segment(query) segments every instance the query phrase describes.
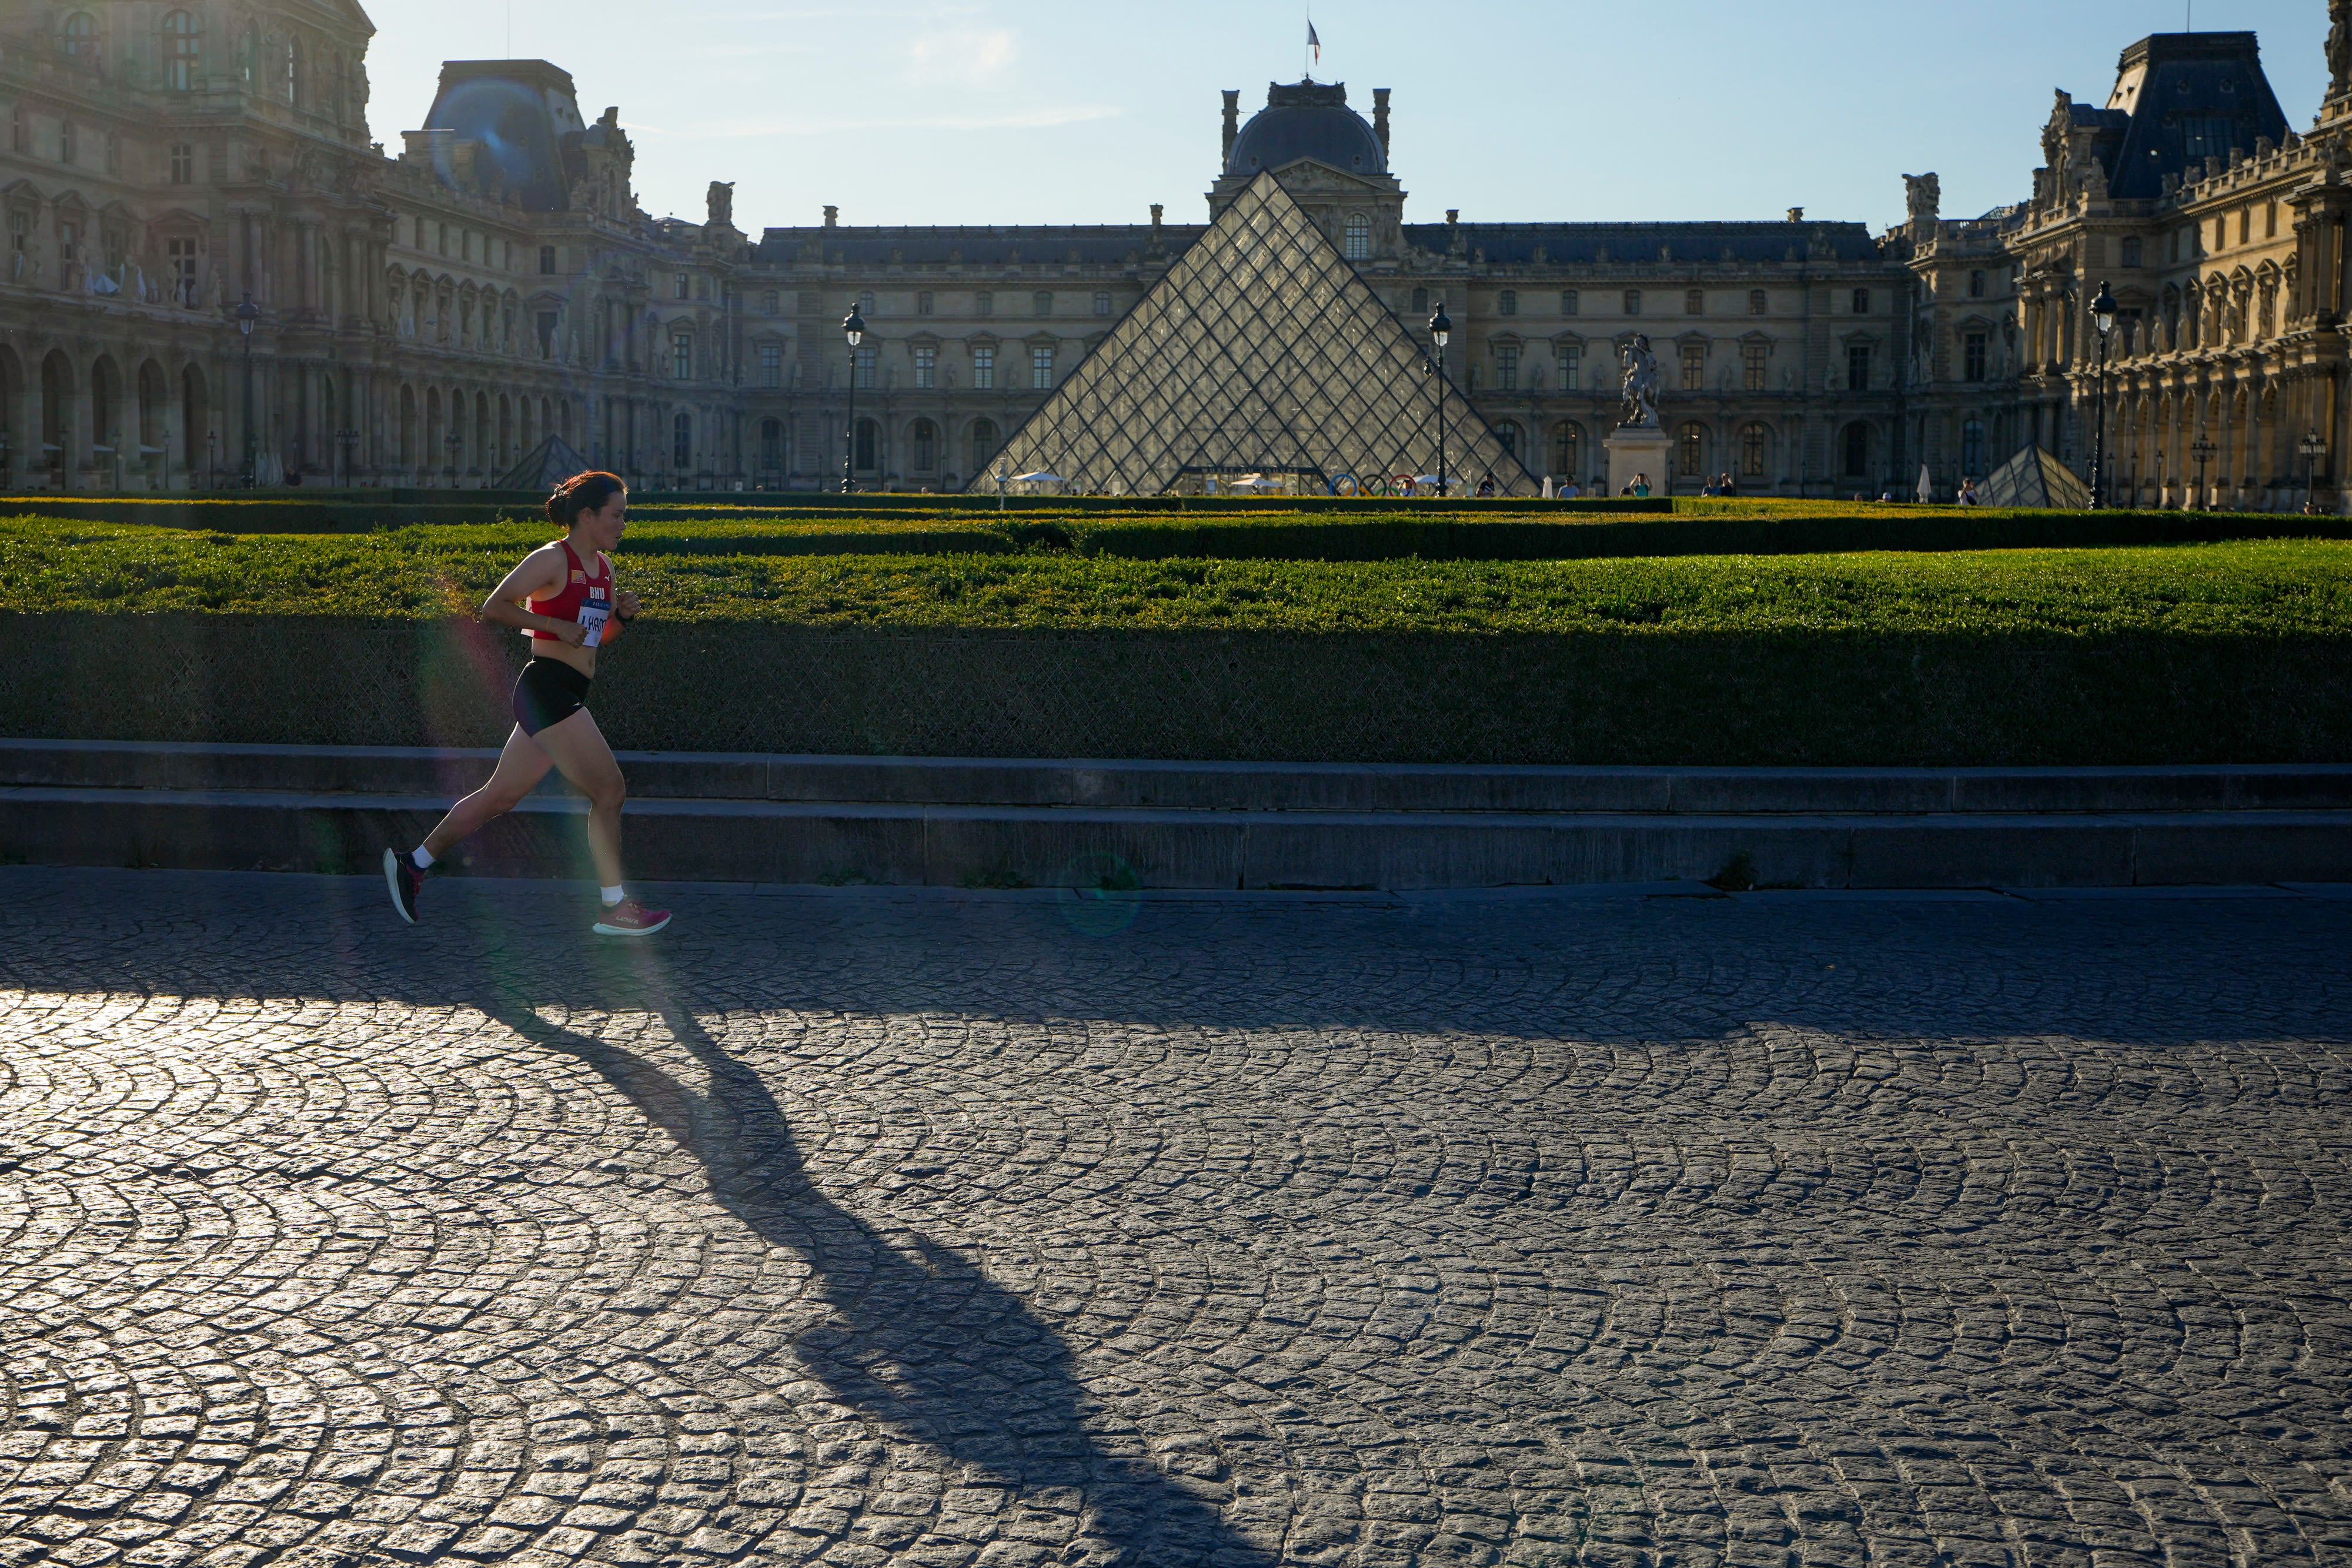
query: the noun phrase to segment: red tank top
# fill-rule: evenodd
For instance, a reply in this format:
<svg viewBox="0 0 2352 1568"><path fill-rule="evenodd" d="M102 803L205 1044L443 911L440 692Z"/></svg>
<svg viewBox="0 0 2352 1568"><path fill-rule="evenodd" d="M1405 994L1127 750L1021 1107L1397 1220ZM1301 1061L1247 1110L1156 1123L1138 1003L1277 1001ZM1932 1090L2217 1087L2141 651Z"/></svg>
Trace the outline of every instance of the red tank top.
<svg viewBox="0 0 2352 1568"><path fill-rule="evenodd" d="M590 571L566 540L559 541L568 560L568 577L565 585L551 597L534 597L528 602L532 612L552 619L577 621L590 629L584 646L594 648L600 644L604 625L612 612L612 576L609 560L600 552L595 552L595 570ZM527 633L533 640L562 641L552 633L531 627Z"/></svg>

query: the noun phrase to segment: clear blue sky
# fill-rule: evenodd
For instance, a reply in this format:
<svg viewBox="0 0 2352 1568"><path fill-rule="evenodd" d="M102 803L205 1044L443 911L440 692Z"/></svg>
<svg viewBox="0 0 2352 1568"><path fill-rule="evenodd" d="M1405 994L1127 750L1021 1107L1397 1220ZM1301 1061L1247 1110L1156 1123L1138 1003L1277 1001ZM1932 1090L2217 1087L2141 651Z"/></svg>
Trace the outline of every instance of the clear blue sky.
<svg viewBox="0 0 2352 1568"><path fill-rule="evenodd" d="M1165 202L1171 221L1201 222L1219 150L1219 89L1240 88L1245 110L1263 104L1266 82L1301 75L1306 7L1261 0L943 0L509 1L460 0L364 0L381 30L371 51L373 132L390 146L425 116L441 58L504 56L542 57L572 71L588 117L616 102L637 146L640 197L653 214L699 217L709 180L736 181L739 225L814 222L831 202L849 223L1130 223ZM1448 206L1481 221L1759 218L1801 204L1812 215L1884 225L1902 218L1902 173L1939 172L1947 215L1969 214L2027 195L2053 87L2104 102L2121 47L2147 33L2182 28L2185 0L1785 0L1763 5L1726 0L1472 0L1438 9L1395 0L1318 0L1313 19L1326 47L1318 78L1344 80L1368 114L1371 88L1395 89L1394 166L1411 193L1408 218L1437 222ZM2198 30L2254 30L2291 125L2307 126L2324 88L2324 0L2194 0Z"/></svg>

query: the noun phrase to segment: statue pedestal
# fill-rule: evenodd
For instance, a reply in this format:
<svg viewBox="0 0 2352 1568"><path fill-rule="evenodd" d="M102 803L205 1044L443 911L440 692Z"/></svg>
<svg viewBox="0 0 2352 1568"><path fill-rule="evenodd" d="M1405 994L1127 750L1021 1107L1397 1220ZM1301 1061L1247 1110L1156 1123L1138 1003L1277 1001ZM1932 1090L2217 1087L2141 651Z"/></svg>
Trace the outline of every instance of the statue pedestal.
<svg viewBox="0 0 2352 1568"><path fill-rule="evenodd" d="M1669 493L1670 438L1659 425L1621 426L1603 438L1609 459L1608 493L1612 496L1622 495L1639 475L1646 475L1652 495L1663 497Z"/></svg>

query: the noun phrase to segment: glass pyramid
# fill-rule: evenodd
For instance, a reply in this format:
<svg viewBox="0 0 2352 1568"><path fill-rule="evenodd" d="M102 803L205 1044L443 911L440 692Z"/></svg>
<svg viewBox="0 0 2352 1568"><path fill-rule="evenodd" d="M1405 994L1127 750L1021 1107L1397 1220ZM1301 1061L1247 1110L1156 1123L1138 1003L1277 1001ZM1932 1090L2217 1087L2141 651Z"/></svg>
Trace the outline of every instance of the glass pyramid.
<svg viewBox="0 0 2352 1568"><path fill-rule="evenodd" d="M996 475L1052 474L1076 492L1140 496L1227 487L1244 476L1311 494L1385 493L1398 477L1435 476L1439 460L1438 377L1424 371L1425 350L1268 172L1258 175L1010 440L989 474L975 476L971 489L992 488ZM1497 495L1534 495L1539 487L1450 379L1444 387L1446 471L1460 496L1491 475Z"/></svg>

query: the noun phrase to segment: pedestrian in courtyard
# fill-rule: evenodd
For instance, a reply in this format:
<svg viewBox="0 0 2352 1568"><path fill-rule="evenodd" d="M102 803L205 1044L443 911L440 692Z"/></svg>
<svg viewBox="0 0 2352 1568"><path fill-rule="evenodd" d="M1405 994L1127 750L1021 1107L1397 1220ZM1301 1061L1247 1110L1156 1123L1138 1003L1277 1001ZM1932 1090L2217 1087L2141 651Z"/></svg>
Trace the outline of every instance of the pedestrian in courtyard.
<svg viewBox="0 0 2352 1568"><path fill-rule="evenodd" d="M523 632L534 653L513 687L511 705L516 723L488 782L454 806L419 847L406 855L387 848L383 870L399 916L415 925L424 873L459 842L517 806L552 767L590 799L588 835L604 907L591 928L599 936L645 936L663 929L671 912L648 910L625 894L621 844L625 781L609 746L585 705L600 653L640 612L637 595L615 587L610 556L625 531L627 494L623 481L608 473L590 472L562 482L545 504L548 517L566 536L535 550L508 574L481 607L480 619Z"/></svg>

